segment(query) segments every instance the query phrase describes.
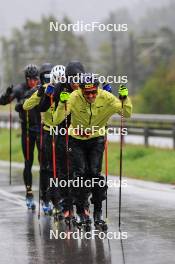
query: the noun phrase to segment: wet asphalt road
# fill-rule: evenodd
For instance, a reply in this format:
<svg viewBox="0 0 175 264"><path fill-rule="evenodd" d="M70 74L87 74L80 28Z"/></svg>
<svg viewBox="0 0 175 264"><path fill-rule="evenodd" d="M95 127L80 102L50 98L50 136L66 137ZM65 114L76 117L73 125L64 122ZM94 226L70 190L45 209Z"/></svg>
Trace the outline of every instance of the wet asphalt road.
<svg viewBox="0 0 175 264"><path fill-rule="evenodd" d="M111 263L124 264L175 264L175 190L173 186L160 184L144 183L140 181L130 180L127 181L127 187L122 187L122 232L127 232L127 238L122 241L118 239L118 188L109 188L108 205L109 203L109 228L108 232L116 233L116 237L112 239L100 239L96 234L95 239L73 239L68 229L63 222L56 226L52 218L42 215L39 222L37 215L38 210L34 213L26 209L24 195L24 188L21 183L21 170L17 170L13 169L13 185L8 187L8 172L5 167L1 167L0 172L0 205L1 210L0 219L0 263L3 264L36 264L64 264L82 264L106 264ZM58 237L50 239L50 232L56 236L61 233L65 235L70 235L70 239L62 239ZM36 201L38 195L37 188L35 188L35 193ZM71 232L77 232L77 228L72 228Z"/></svg>

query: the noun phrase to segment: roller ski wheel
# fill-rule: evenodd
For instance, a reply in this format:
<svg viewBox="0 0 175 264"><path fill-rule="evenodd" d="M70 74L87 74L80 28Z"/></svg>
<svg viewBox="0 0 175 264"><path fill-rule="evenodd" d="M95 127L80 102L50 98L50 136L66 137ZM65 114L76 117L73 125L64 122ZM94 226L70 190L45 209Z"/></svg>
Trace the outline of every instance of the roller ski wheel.
<svg viewBox="0 0 175 264"><path fill-rule="evenodd" d="M108 228L107 224L103 219L102 215L102 211L97 212L99 211L95 212L94 213L94 224L95 228L97 228L99 230L105 231L104 232L108 230Z"/></svg>
<svg viewBox="0 0 175 264"><path fill-rule="evenodd" d="M101 220L103 221L96 221L94 224L95 228L99 230L103 230L101 231L106 232L108 229L108 227L105 221Z"/></svg>
<svg viewBox="0 0 175 264"><path fill-rule="evenodd" d="M86 222L84 226L85 233L86 232L90 232L91 230L91 222Z"/></svg>
<svg viewBox="0 0 175 264"><path fill-rule="evenodd" d="M82 230L82 229L86 231L87 232L89 232L91 229L91 223L90 214L89 210L84 210L84 212L79 214L78 215L78 220L77 218L76 224L77 228Z"/></svg>
<svg viewBox="0 0 175 264"><path fill-rule="evenodd" d="M73 226L73 227L77 227L77 221L75 217L72 217L71 221Z"/></svg>
<svg viewBox="0 0 175 264"><path fill-rule="evenodd" d="M80 230L84 230L85 232L89 232L91 229L91 221L89 220L87 221L82 221L84 222L80 221L76 221L74 225L75 226Z"/></svg>
<svg viewBox="0 0 175 264"><path fill-rule="evenodd" d="M43 211L45 215L51 216L52 214L52 206L50 202L43 202L42 205Z"/></svg>
<svg viewBox="0 0 175 264"><path fill-rule="evenodd" d="M53 210L52 214L54 219L54 222L59 222L63 220L64 218L64 214L63 216L62 210L63 209L59 208L54 207Z"/></svg>

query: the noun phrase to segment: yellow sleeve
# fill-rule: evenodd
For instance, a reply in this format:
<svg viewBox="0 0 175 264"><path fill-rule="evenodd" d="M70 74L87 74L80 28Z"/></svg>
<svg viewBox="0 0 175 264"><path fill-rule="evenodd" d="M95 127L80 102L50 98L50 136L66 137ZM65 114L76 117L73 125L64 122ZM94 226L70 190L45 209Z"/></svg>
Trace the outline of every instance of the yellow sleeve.
<svg viewBox="0 0 175 264"><path fill-rule="evenodd" d="M109 94L112 95L111 99L112 99L110 104L111 108L111 111L114 113L112 114L117 113L120 115L121 114L122 104L121 100L114 96L115 95ZM123 102L123 111L124 117L128 118L131 117L132 111L132 105L131 101L129 97L127 97Z"/></svg>
<svg viewBox="0 0 175 264"><path fill-rule="evenodd" d="M35 91L37 92L33 93L31 97L25 100L25 101L23 105L23 109L26 110L30 110L36 106L40 103L41 97L38 97L37 95L38 91Z"/></svg>

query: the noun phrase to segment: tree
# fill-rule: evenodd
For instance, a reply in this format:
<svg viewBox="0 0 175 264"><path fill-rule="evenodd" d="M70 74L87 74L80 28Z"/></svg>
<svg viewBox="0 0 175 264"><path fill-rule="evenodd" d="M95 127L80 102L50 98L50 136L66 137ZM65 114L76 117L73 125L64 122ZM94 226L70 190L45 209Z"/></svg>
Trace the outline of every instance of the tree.
<svg viewBox="0 0 175 264"><path fill-rule="evenodd" d="M48 17L42 17L40 22L27 21L21 30L15 28L12 33L10 38L3 38L2 41L2 57L4 68L5 80L5 84L7 85L12 82L12 83L16 83L24 80L23 73L23 69L27 64L32 63L39 65L45 62L50 62L54 64L61 64L66 65L69 61L73 59L77 59L84 63L90 63L90 55L87 47L83 37L77 35L70 31L60 32L62 31L49 31L49 22L57 20L52 16ZM64 17L62 23L67 24L72 22L66 17Z"/></svg>
<svg viewBox="0 0 175 264"><path fill-rule="evenodd" d="M173 63L175 66L175 57L173 61L173 62L169 67L161 66L158 69L151 78L148 79L145 85L140 94L141 99L139 104L139 108L140 112L145 113L166 114L175 114L175 84L174 80L175 72L174 68L175 69L172 65Z"/></svg>

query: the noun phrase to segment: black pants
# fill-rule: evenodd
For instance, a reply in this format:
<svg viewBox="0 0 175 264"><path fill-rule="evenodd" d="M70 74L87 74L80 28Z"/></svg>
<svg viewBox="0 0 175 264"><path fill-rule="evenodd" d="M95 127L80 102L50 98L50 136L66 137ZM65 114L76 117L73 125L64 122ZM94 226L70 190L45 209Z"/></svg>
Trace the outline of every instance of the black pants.
<svg viewBox="0 0 175 264"><path fill-rule="evenodd" d="M47 155L47 145L46 147L47 142L46 139L47 135L45 131L43 129L42 132L42 146L40 152L40 192L41 190L40 198L45 202L47 202L47 192L49 184L48 173Z"/></svg>
<svg viewBox="0 0 175 264"><path fill-rule="evenodd" d="M67 147L66 142L66 136L58 136L56 142L56 146L58 158L57 165L58 163L58 174L59 184L62 180L64 183L62 186L60 183L59 188L59 189L62 200L62 204L63 208L65 211L71 209L73 206L73 199L71 193L71 189L69 185L69 182L72 178L72 168L70 156L69 145Z"/></svg>
<svg viewBox="0 0 175 264"><path fill-rule="evenodd" d="M43 201L47 202L51 200L55 204L58 198L60 197L56 197L56 195L58 192L56 194L55 189L56 188L50 188L50 178L54 178L53 173L53 161L52 142L52 137L49 132L50 131L44 131L43 136L43 142L42 155L44 158L44 166L43 164L46 173L44 174L46 175L42 175L41 188L42 197L41 197ZM55 153L56 161L56 165L57 163L57 153ZM56 142L56 137L54 137L54 141ZM57 164L56 167L57 169Z"/></svg>
<svg viewBox="0 0 175 264"><path fill-rule="evenodd" d="M48 189L47 190L47 192L43 191L43 194L46 193L48 194L44 195L48 201L51 200L55 206L60 200L63 200L62 204L64 209L69 209L71 201L69 197L68 189L67 184L65 187L61 187L59 183L60 183L61 180L67 181L67 175L68 171L67 170L68 166L70 167L67 163L66 139L65 136L54 136L55 146L55 152L56 174L56 178L54 179L53 160L53 147L52 143L53 139L49 132L45 131L44 133L43 142L44 142L43 147L43 154L45 157L45 166L46 172L42 181L44 186L44 190ZM51 178L52 180L53 178L55 183L50 184L51 182Z"/></svg>
<svg viewBox="0 0 175 264"><path fill-rule="evenodd" d="M40 142L40 136L39 132L35 131L30 131L29 129L28 140L28 144L27 143L27 136L26 129L22 127L22 135L21 140L22 148L24 159L24 164L23 177L25 186L31 186L32 188L32 168L34 157L34 153L35 145L37 146L38 152L38 160L39 160ZM27 144L28 146L27 148Z"/></svg>
<svg viewBox="0 0 175 264"><path fill-rule="evenodd" d="M98 183L101 180L105 178L100 175L101 169L105 142L103 137L98 137L87 140L81 140L70 137L69 142L71 150L71 158L73 174L73 178L76 179L80 178L84 180L90 179L92 183L90 188L84 185L79 187L73 187L73 195L75 199L75 203L77 207L77 213L84 209L88 204L88 199L91 193L93 198L91 200L94 205L94 210L101 210L102 205L102 201L106 198L106 185L101 187ZM97 179L93 182L92 180Z"/></svg>

